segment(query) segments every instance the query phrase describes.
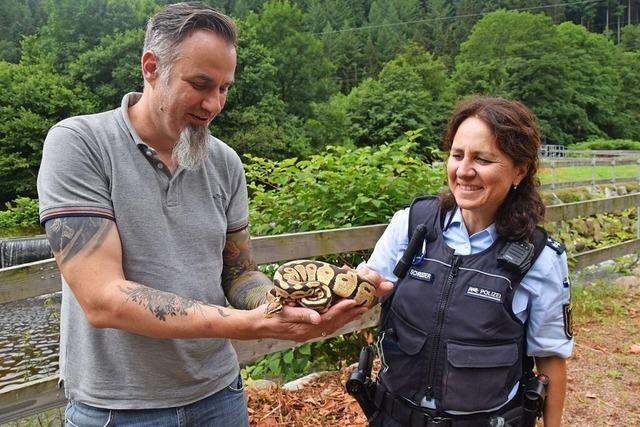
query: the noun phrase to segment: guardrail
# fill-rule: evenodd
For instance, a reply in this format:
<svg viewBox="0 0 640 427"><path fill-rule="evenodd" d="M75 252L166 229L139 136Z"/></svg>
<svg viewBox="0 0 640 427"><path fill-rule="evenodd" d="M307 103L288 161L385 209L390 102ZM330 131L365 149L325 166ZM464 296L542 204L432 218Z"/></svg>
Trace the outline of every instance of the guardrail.
<svg viewBox="0 0 640 427"><path fill-rule="evenodd" d="M385 224L252 238L252 242L256 259L260 264L371 249L384 230ZM58 375L9 387L0 392L0 423L39 413L49 408L62 406L65 402L64 393L58 386ZM0 270L0 303L51 293L60 290L60 276L54 261L50 259ZM566 220L607 212L614 212L640 206L640 194L635 193L623 196L551 206L547 207L547 222ZM578 269L640 250L640 238L622 243L577 254L569 254L573 261L573 269ZM262 355L302 345L292 341L263 339L251 341L232 341L242 365ZM380 310L376 307L357 320L349 323L331 336L335 336L374 326Z"/></svg>
<svg viewBox="0 0 640 427"><path fill-rule="evenodd" d="M640 182L640 177L622 177L624 178L597 179L574 181L568 181L549 183L540 185L540 190L553 190L565 188L592 187L597 186L608 186L606 185L619 186L631 183L636 183Z"/></svg>
<svg viewBox="0 0 640 427"><path fill-rule="evenodd" d="M633 164L637 164L637 158L620 158L616 159L598 158L548 158L542 160L541 165L543 167L562 167L585 166L617 166Z"/></svg>

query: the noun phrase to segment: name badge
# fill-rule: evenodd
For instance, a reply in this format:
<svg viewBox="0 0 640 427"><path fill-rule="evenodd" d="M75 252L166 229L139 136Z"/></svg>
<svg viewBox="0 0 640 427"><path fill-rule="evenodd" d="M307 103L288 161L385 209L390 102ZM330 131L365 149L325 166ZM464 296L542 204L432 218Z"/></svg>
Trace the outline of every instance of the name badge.
<svg viewBox="0 0 640 427"><path fill-rule="evenodd" d="M469 285L465 294L472 297L478 298L497 303L502 303L502 292L495 291L488 289L482 288L478 286L473 285Z"/></svg>
<svg viewBox="0 0 640 427"><path fill-rule="evenodd" d="M433 274L428 272L421 271L413 267L409 269L409 276L417 280L428 282L432 282L433 280Z"/></svg>

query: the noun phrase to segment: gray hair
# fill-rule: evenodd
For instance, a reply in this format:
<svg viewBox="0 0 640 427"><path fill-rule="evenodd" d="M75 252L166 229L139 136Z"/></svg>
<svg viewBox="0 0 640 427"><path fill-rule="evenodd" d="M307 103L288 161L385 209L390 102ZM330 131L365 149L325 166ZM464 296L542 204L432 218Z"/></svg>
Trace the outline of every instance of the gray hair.
<svg viewBox="0 0 640 427"><path fill-rule="evenodd" d="M179 57L179 45L192 31L207 30L216 34L233 47L237 47L237 30L235 25L229 17L218 11L204 4L195 2L171 4L165 7L149 19L146 30L143 48L144 52L150 50L156 55L158 63L158 74L167 80L172 66Z"/></svg>

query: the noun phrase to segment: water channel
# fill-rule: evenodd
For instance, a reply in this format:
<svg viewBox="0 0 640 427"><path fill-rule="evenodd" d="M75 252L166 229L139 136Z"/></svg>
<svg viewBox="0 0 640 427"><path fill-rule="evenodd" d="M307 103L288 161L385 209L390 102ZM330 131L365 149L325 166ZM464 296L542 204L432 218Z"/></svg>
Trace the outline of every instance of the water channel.
<svg viewBox="0 0 640 427"><path fill-rule="evenodd" d="M58 372L59 320L61 293L57 293L40 297L0 304L0 392L8 386L47 377Z"/></svg>

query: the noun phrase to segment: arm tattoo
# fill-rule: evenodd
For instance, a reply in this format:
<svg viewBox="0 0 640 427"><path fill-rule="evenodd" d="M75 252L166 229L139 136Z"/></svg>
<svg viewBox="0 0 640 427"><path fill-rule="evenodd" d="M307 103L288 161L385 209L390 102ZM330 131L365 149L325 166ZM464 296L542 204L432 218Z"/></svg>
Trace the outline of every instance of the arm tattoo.
<svg viewBox="0 0 640 427"><path fill-rule="evenodd" d="M248 228L240 231L227 234L227 239L223 253L223 261L222 284L226 297L233 306L240 309L253 309L266 301L266 293L272 287L272 283L265 275L258 271L253 255Z"/></svg>
<svg viewBox="0 0 640 427"><path fill-rule="evenodd" d="M203 308L206 304L192 299L186 298L167 292L161 291L132 282L130 282L132 286L128 287L120 286L120 290L127 296L127 301L130 300L149 310L157 318L162 321L166 321L167 317L187 316L190 308L206 317ZM230 316L221 308L217 307L219 313L222 318Z"/></svg>
<svg viewBox="0 0 640 427"><path fill-rule="evenodd" d="M52 250L59 258L61 265L65 263L81 252L87 255L99 248L104 241L109 230L114 226L114 221L96 217L63 217L50 220L45 223L46 233Z"/></svg>

